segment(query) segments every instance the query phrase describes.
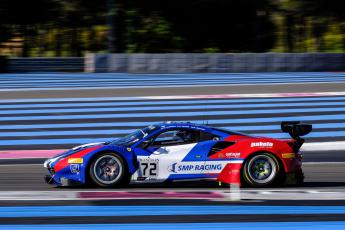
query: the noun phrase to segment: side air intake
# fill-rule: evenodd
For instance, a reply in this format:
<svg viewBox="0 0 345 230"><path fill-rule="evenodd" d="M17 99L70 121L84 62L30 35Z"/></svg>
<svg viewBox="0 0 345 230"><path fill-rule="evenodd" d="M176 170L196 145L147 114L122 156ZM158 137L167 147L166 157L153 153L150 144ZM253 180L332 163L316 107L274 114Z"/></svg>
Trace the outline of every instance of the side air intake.
<svg viewBox="0 0 345 230"><path fill-rule="evenodd" d="M224 141L220 141L216 143L215 144L211 149L208 155L209 156L210 156L223 150L224 149L229 147L233 145L234 144L236 143L234 142L228 142Z"/></svg>

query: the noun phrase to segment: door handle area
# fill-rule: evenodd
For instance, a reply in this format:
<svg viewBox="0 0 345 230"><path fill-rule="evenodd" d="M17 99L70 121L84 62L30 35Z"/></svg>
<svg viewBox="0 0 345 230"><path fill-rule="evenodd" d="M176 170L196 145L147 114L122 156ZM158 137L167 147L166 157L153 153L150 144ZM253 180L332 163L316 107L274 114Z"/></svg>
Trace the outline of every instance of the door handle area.
<svg viewBox="0 0 345 230"><path fill-rule="evenodd" d="M159 154L167 154L169 151L168 152L167 148L163 147L161 147L156 151L158 155Z"/></svg>

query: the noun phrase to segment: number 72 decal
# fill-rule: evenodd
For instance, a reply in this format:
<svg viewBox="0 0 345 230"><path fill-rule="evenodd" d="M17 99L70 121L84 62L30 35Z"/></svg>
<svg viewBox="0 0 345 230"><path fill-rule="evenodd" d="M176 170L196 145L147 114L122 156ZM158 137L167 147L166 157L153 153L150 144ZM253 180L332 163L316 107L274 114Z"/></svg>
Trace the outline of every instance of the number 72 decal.
<svg viewBox="0 0 345 230"><path fill-rule="evenodd" d="M140 170L142 175L140 176L145 177L151 177L149 178L157 177L159 172L158 169L159 162L158 160L154 160L149 159L145 160L142 160L138 163L140 163Z"/></svg>

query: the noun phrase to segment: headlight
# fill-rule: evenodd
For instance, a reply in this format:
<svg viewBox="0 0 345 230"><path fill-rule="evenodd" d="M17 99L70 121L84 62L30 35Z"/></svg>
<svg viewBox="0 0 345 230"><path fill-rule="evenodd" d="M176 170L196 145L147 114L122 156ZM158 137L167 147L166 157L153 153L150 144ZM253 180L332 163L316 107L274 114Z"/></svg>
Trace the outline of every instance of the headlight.
<svg viewBox="0 0 345 230"><path fill-rule="evenodd" d="M65 157L60 156L58 157L52 158L45 161L43 165L45 168L49 168L51 165L53 163L64 158Z"/></svg>
<svg viewBox="0 0 345 230"><path fill-rule="evenodd" d="M48 168L50 161L50 159L49 159L45 161L43 165L45 167L43 168Z"/></svg>

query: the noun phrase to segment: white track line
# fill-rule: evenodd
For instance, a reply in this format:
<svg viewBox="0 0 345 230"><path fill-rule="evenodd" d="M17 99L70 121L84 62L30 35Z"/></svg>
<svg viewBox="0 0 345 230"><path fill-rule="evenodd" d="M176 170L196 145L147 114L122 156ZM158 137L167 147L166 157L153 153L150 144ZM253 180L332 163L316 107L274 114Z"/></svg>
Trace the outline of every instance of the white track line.
<svg viewBox="0 0 345 230"><path fill-rule="evenodd" d="M0 167L5 166L3 167L16 166L21 166L21 167L25 165L26 166L42 166L43 169L43 163L41 164L0 164ZM28 159L30 159L29 157Z"/></svg>
<svg viewBox="0 0 345 230"><path fill-rule="evenodd" d="M306 143L302 146L301 150L306 152L311 151L330 151L341 150L345 150L345 141L335 141L333 142L318 142Z"/></svg>
<svg viewBox="0 0 345 230"><path fill-rule="evenodd" d="M340 165L345 164L345 162L303 162L303 165Z"/></svg>
<svg viewBox="0 0 345 230"><path fill-rule="evenodd" d="M78 98L55 98L33 99L8 99L0 100L0 103L21 102L45 102L56 101L60 102L69 101L93 101L97 100L108 101L131 100L160 100L183 99L224 99L247 98L274 98L279 97L277 98L288 97L309 97L332 96L345 96L345 91L341 91L339 92L314 92L292 93L271 93L249 94L207 94L183 95L161 96L145 96L123 97L100 97Z"/></svg>
<svg viewBox="0 0 345 230"><path fill-rule="evenodd" d="M163 88L191 88L202 87L206 87L233 86L237 86L270 85L291 85L314 84L325 84L340 83L344 83L345 81L341 80L342 81L322 82L302 82L280 83L257 83L239 84L233 83L235 84L225 84L219 83L213 84L187 85L164 85L164 81L161 85L133 86L115 86L107 87L103 86L99 87L59 87L53 88L55 87L48 88L50 87L44 88L22 88L4 89L0 89L0 91L4 92L13 91L56 91L67 90L65 91L72 90L88 90L97 89L95 90L102 89L129 89L134 88L132 89L141 88L158 88L156 87Z"/></svg>

